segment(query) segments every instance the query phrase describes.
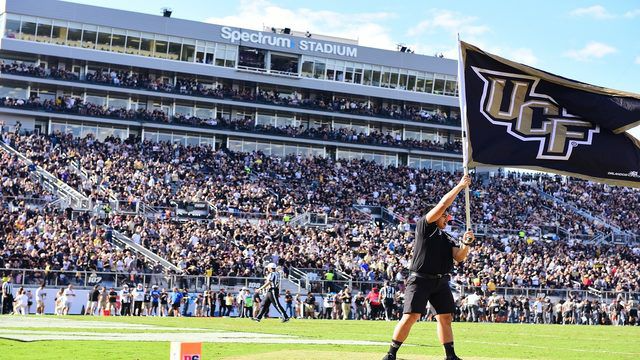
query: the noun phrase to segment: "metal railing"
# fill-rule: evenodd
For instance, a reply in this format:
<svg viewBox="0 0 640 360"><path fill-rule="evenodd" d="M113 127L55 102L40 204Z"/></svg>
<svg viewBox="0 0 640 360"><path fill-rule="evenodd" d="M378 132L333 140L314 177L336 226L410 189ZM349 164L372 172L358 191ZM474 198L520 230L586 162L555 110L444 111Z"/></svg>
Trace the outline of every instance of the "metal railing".
<svg viewBox="0 0 640 360"><path fill-rule="evenodd" d="M104 228L112 233L112 242L116 243L116 245L124 249L130 249L143 256L152 262L160 265L166 269L176 272L181 272L182 270L175 265L141 245L134 242L129 238L123 234L116 230L112 228L105 225Z"/></svg>
<svg viewBox="0 0 640 360"><path fill-rule="evenodd" d="M515 296L523 296L530 299L538 297L545 297L561 299L566 299L572 296L582 299L596 299L608 301L615 299L619 296L623 296L626 299L633 299L640 300L640 292L603 290L590 287L586 289L560 288L528 287L524 288L510 287L496 287L495 294L505 297L505 299ZM461 285L455 284L456 289L459 295L463 296L468 295L480 288L476 286ZM485 290L485 295L488 296L489 292Z"/></svg>
<svg viewBox="0 0 640 360"><path fill-rule="evenodd" d="M70 206L76 209L80 209L87 210L91 208L91 201L86 197L70 186L54 176L41 167L36 165L29 159L21 153L4 142L0 141L0 148L12 155L16 156L24 163L28 165L34 165L38 171L32 172L30 176L34 177L34 180L42 184L44 189L61 198L65 198Z"/></svg>
<svg viewBox="0 0 640 360"><path fill-rule="evenodd" d="M14 288L21 286L38 286L44 283L48 287L63 287L70 284L78 288L91 288L96 285L115 288L119 288L126 284L130 286L139 283L149 287L156 285L161 288L170 289L174 287L185 288L195 291L202 291L216 288L257 288L264 283L264 278L254 277L195 276L154 273L119 272L79 271L21 269L0 269L0 275L11 277Z"/></svg>

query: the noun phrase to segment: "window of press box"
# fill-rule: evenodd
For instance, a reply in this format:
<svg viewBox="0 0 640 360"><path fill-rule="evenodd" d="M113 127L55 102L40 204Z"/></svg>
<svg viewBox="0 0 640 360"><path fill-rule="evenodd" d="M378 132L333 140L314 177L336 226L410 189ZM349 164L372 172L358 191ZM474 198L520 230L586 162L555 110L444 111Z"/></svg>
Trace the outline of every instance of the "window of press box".
<svg viewBox="0 0 640 360"><path fill-rule="evenodd" d="M239 61L238 65L243 67L252 68L262 69L266 69L265 59L267 51L265 50L240 46L239 51Z"/></svg>
<svg viewBox="0 0 640 360"><path fill-rule="evenodd" d="M270 53L270 70L280 72L291 74L297 74L298 72L299 57L295 55L286 54L278 53Z"/></svg>

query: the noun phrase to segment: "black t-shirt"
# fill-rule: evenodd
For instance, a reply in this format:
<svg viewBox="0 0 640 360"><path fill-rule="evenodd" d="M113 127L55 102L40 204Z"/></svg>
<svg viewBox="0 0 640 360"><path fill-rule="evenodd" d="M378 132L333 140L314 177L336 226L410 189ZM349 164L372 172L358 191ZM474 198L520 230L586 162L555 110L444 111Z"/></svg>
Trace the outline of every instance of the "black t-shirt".
<svg viewBox="0 0 640 360"><path fill-rule="evenodd" d="M362 306L364 304L365 300L365 298L363 297L357 297L356 296L355 301L356 306Z"/></svg>
<svg viewBox="0 0 640 360"><path fill-rule="evenodd" d="M453 239L438 228L435 222L429 224L426 220L426 216L422 216L416 225L415 240L411 265L410 270L416 272L432 274L443 274L450 273L453 268L453 261L452 248L457 246Z"/></svg>
<svg viewBox="0 0 640 360"><path fill-rule="evenodd" d="M117 299L117 292L113 290L108 293L108 298L110 303L115 303Z"/></svg>
<svg viewBox="0 0 640 360"><path fill-rule="evenodd" d="M160 302L162 305L166 305L168 300L168 293L166 292L161 292L160 297Z"/></svg>
<svg viewBox="0 0 640 360"><path fill-rule="evenodd" d="M92 290L91 294L90 295L90 301L95 302L97 302L99 299L100 294L99 290Z"/></svg>
<svg viewBox="0 0 640 360"><path fill-rule="evenodd" d="M292 295L288 294L286 294L285 297L285 301L287 304L291 304L293 302L293 298Z"/></svg>

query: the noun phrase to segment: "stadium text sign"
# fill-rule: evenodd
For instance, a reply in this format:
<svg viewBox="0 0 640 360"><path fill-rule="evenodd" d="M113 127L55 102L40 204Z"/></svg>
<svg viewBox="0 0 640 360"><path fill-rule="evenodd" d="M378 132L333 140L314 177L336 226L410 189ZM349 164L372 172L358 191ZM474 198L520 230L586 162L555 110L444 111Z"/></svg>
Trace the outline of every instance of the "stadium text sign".
<svg viewBox="0 0 640 360"><path fill-rule="evenodd" d="M233 43L238 42L267 45L284 48L297 49L304 51L308 51L320 53L350 57L357 57L357 47L348 46L309 40L299 40L297 43L296 40L289 37L280 36L268 34L264 34L260 32L240 30L236 30L229 27L221 27L221 38L229 40Z"/></svg>

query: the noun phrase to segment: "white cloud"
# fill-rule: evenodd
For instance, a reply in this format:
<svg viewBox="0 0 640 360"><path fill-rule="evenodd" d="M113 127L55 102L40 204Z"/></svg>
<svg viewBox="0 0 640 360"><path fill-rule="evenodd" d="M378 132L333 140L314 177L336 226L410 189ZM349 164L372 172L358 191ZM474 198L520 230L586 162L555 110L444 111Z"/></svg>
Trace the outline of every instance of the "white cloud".
<svg viewBox="0 0 640 360"><path fill-rule="evenodd" d="M576 16L586 16L601 20L614 18L615 16L607 11L603 6L599 5L593 5L593 6L582 8L578 8L571 11L569 15Z"/></svg>
<svg viewBox="0 0 640 360"><path fill-rule="evenodd" d="M267 0L242 0L233 15L222 17L212 17L205 20L210 23L239 27L257 30L263 30L263 26L271 26L281 28L287 27L299 31L308 31L312 33L358 40L360 45L392 50L396 50L396 43L392 38L389 29L382 24L387 20L393 18L395 14L386 12L360 13L346 13L334 11L317 11L306 8L285 8L276 5Z"/></svg>
<svg viewBox="0 0 640 360"><path fill-rule="evenodd" d="M536 65L538 62L538 58L534 55L532 50L529 48L518 48L516 49L508 50L505 56L511 60L525 64L530 65Z"/></svg>
<svg viewBox="0 0 640 360"><path fill-rule="evenodd" d="M640 16L640 8L638 9L636 9L625 12L624 17L629 18L634 18Z"/></svg>
<svg viewBox="0 0 640 360"><path fill-rule="evenodd" d="M597 58L601 58L609 54L617 52L617 49L613 47L603 43L595 42L589 42L584 48L580 49L572 49L565 52L563 56L571 58L578 61L589 61Z"/></svg>
<svg viewBox="0 0 640 360"><path fill-rule="evenodd" d="M422 21L407 31L407 36L417 36L426 33L431 33L442 31L454 36L458 33L465 38L481 35L489 31L489 27L481 24L477 24L477 17L465 15L447 10L432 9L427 20Z"/></svg>
<svg viewBox="0 0 640 360"><path fill-rule="evenodd" d="M635 64L636 64L640 65L640 56L637 56L635 59Z"/></svg>

